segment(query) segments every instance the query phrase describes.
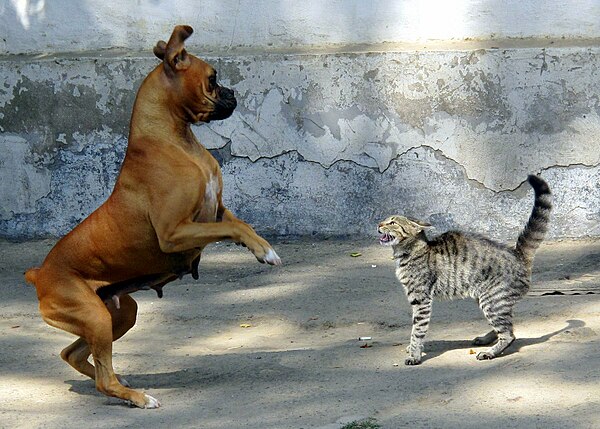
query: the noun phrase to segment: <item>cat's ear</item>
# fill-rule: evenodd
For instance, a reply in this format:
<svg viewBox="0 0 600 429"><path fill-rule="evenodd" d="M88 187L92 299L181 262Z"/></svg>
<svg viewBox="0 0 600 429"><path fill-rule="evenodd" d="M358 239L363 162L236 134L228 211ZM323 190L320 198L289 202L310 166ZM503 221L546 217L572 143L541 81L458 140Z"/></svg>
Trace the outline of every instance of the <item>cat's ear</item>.
<svg viewBox="0 0 600 429"><path fill-rule="evenodd" d="M413 226L420 230L428 229L433 228L433 226L427 222L412 218L407 218Z"/></svg>

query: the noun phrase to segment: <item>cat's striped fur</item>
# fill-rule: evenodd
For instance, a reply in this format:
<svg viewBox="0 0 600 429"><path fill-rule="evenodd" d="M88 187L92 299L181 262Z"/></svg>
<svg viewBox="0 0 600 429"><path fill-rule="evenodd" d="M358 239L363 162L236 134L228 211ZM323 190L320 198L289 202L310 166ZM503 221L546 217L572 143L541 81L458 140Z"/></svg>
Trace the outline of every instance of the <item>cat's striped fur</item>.
<svg viewBox="0 0 600 429"><path fill-rule="evenodd" d="M513 305L529 290L531 269L535 252L542 241L547 230L552 203L550 190L546 182L538 176L529 175L528 180L535 192L534 207L525 229L520 233L515 249L502 245L480 235L460 232L448 232L431 239L426 238L424 230L432 225L397 215L391 216L379 224L380 242L393 247L393 255L396 262L396 276L403 285L413 312L413 326L406 365L415 365L421 362L424 340L430 320L432 300L435 296L445 299L472 297L476 300L493 330L485 335L474 339L474 345L486 345L498 340L493 346L477 355L477 359L492 359L504 351L514 340L512 320Z"/></svg>

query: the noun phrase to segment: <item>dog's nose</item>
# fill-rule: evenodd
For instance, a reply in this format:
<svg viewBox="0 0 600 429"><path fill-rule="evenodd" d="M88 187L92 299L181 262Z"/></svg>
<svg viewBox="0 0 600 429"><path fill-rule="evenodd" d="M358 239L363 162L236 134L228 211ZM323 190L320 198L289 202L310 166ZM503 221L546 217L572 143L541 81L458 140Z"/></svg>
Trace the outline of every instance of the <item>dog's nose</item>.
<svg viewBox="0 0 600 429"><path fill-rule="evenodd" d="M224 87L220 87L220 89L219 94L221 98L226 99L230 99L234 98L234 92L232 89Z"/></svg>

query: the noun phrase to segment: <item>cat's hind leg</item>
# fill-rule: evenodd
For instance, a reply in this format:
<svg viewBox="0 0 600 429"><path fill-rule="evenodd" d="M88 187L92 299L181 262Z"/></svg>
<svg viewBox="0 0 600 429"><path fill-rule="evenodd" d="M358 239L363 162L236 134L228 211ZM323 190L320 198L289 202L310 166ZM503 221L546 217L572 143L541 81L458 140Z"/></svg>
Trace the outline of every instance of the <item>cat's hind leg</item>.
<svg viewBox="0 0 600 429"><path fill-rule="evenodd" d="M510 333L506 332L507 333L498 333L498 340L496 344L487 350L479 353L476 355L477 360L490 360L498 356L505 350L510 346L515 339L515 338L511 331Z"/></svg>
<svg viewBox="0 0 600 429"><path fill-rule="evenodd" d="M488 345L493 343L498 339L498 335L496 331L492 330L485 335L479 336L473 339L472 344L476 346L484 345Z"/></svg>
<svg viewBox="0 0 600 429"><path fill-rule="evenodd" d="M492 359L500 355L504 350L510 346L515 339L513 332L512 315L512 310L515 303L520 297L520 295L511 291L505 291L501 284L494 290L492 290L490 294L480 298L479 303L480 307L489 323L493 327L493 331L497 337L497 342L487 350L477 354L477 359L480 360ZM494 336L491 332L484 336L474 339L489 340Z"/></svg>

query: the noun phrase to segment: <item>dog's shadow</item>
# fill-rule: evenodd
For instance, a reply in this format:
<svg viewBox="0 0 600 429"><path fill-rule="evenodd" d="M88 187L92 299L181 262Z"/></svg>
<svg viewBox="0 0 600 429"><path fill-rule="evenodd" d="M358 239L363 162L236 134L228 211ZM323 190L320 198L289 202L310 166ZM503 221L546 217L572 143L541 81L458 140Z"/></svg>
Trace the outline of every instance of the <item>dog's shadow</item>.
<svg viewBox="0 0 600 429"><path fill-rule="evenodd" d="M211 355L197 356L195 360L195 366L163 372L151 373L133 373L123 374L125 379L131 383L131 388L138 390L153 389L189 388L199 390L234 383L283 383L291 382L302 377L302 370L298 368L291 368L279 361L278 354L287 352L282 351L269 358L265 356L266 352L251 352L242 359L235 355ZM94 381L83 377L79 379L66 380L65 384L69 385L69 391L80 395L102 397L96 390ZM128 405L125 401L114 398L104 398L106 405ZM304 353L302 350L295 353Z"/></svg>
<svg viewBox="0 0 600 429"><path fill-rule="evenodd" d="M549 340L553 337L562 333L575 329L585 327L585 322L578 320L566 320L567 326L543 336L532 338L516 338L514 342L499 356L496 359L508 356L520 351L524 347L543 343ZM423 361L435 358L450 350L473 348L490 347L488 346L474 346L471 340L440 340L436 341L425 342L425 354Z"/></svg>
<svg viewBox="0 0 600 429"><path fill-rule="evenodd" d="M133 374L124 376L131 381L135 388L142 389L146 386L154 388L171 388L175 386L185 387L202 386L206 387L212 384L220 384L234 378L245 375L229 371L222 372L218 370L211 371L204 368L217 368L219 363L212 360L219 357L205 356L206 361L196 369L182 370L158 374ZM496 359L508 356L519 351L524 347L545 342L557 335L586 326L582 320L567 320L567 326L543 336L532 338L517 338L509 348ZM471 340L454 340L450 341L442 340L426 342L424 361L435 358L450 350L469 349L474 347ZM70 386L69 391L82 395L91 396L98 396L94 382L88 379L68 380L64 382ZM290 377L294 378L300 377L300 374L290 374L290 368L284 367L278 368L276 365L275 370L280 373L280 382ZM111 398L107 398L107 405L126 405L124 401ZM265 377L265 382L269 381L273 374L269 372Z"/></svg>

